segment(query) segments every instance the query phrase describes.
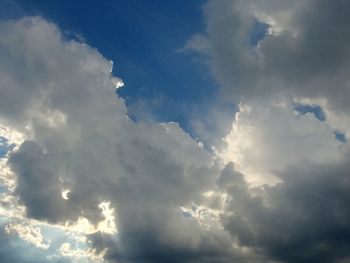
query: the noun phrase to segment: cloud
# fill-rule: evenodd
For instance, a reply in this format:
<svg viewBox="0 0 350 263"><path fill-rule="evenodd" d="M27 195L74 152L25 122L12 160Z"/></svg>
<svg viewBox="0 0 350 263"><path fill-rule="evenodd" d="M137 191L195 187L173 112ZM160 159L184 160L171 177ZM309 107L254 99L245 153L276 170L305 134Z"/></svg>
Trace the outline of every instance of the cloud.
<svg viewBox="0 0 350 263"><path fill-rule="evenodd" d="M337 262L350 257L349 250L350 243L349 236L350 226L347 219L350 212L347 206L349 195L347 190L350 182L348 174L348 153L341 162L316 164L311 162L305 162L280 173L279 176L283 182L274 186L267 186L254 192L247 184L242 183L243 175L239 176L232 170L231 181L227 191L230 200L226 212L223 216L223 225L234 237L238 238L241 245L263 249L274 258L283 262Z"/></svg>
<svg viewBox="0 0 350 263"><path fill-rule="evenodd" d="M64 38L57 26L39 17L32 17L0 23L0 110L0 135L16 146L1 158L0 214L8 234L3 231L0 236L3 245L0 254L1 261L31 262L38 253L51 262L83 260L114 262L336 262L349 259L349 212L347 208L349 181L348 171L349 151L347 143L335 139L335 132L349 133L350 123L346 101L348 94L346 87L347 64L346 37L343 31L347 24L346 2L316 1L239 1L208 1L204 8L206 32L195 36L186 46L208 55L210 66L225 95L240 106L231 130L211 153L202 147L175 123L134 122L128 117L124 101L114 92L123 82L111 74L112 63L89 45ZM269 33L252 46L250 35L258 20L269 25ZM301 114L296 105L315 106L327 116L321 120L312 114ZM26 259L18 252L30 247L33 253ZM329 34L331 40L320 41L322 34ZM35 244L45 249L35 250ZM15 239L16 234L24 240ZM336 27L329 26L330 20Z"/></svg>
<svg viewBox="0 0 350 263"><path fill-rule="evenodd" d="M14 231L20 231L20 235L24 237L26 241L23 241L17 238L15 238L13 234L7 234L2 222L1 226L0 239L2 245L0 249L0 258L2 262L8 262L31 263L38 262L42 263L46 262L59 263L66 263L71 262L65 258L59 257L50 251L50 252L46 249L38 248L34 246L28 245L28 242L32 242L36 243L39 242L38 245L46 245L44 244L40 244L40 233L38 229L34 230L31 226L17 225L10 225L17 229Z"/></svg>
<svg viewBox="0 0 350 263"><path fill-rule="evenodd" d="M349 180L347 164L349 159L347 142L336 140L335 135L340 130L344 137L349 133L348 82L349 59L347 30L350 24L348 13L349 3L345 1L294 1L290 2L272 1L208 0L204 7L205 32L197 33L187 42L185 49L195 51L205 56L204 62L208 65L224 96L237 103L240 107L231 130L220 144L216 145L217 154L226 165L217 181L218 189L228 200L221 217L223 226L240 245L257 251L278 262L346 262L349 258L349 241L347 237L349 231L346 188ZM268 33L253 46L250 42L257 20L268 25ZM314 114L301 114L299 105L314 110Z"/></svg>
<svg viewBox="0 0 350 263"><path fill-rule="evenodd" d="M335 130L329 123L319 120L313 115L301 115L295 111L292 103L283 103L272 105L262 105L254 104L250 106L241 104L240 110L237 114L230 133L224 139L224 144L219 154L225 163L234 162L237 170L245 174L249 183L258 184L266 183L270 184L276 182L275 173L306 160L310 160L319 163L336 160L340 159L348 147L335 139L334 134Z"/></svg>
<svg viewBox="0 0 350 263"><path fill-rule="evenodd" d="M28 242L33 244L39 248L43 249L47 249L49 248L49 244L45 244L43 241L43 236L42 236L40 228L36 228L30 225L16 224L8 224L5 229L5 230L8 234L12 232L12 231L17 232L20 237L24 240Z"/></svg>
<svg viewBox="0 0 350 263"><path fill-rule="evenodd" d="M220 1L208 1L204 8L206 28L206 33L196 34L187 44L187 48L209 55L210 60L209 64L215 77L218 81L224 94L237 102L243 101L280 99L282 97L321 98L326 99L330 107L339 111L348 110L347 101L349 97L348 84L349 53L347 48L349 40L347 31L350 20L347 12L349 3L345 1L336 2L328 0L317 1L313 0L282 3L278 1L257 1L224 0ZM248 40L251 36L256 19L269 25L269 34L259 41L256 47L249 44Z"/></svg>
<svg viewBox="0 0 350 263"><path fill-rule="evenodd" d="M64 39L57 27L37 16L13 21L0 22L0 53L3 58L0 63L1 84L0 113L1 125L12 134L19 134L15 149L7 154L3 160L8 173L1 173L1 178L14 182L14 186L5 188L2 198L2 216L8 220L19 220L31 229L35 224L40 229L44 239L48 235L41 230L48 227L49 233L58 231L60 238L53 238L50 248L65 258L89 258L96 261L103 254L108 261L137 262L162 262L166 261L197 262L228 262L233 258L255 258L254 253L246 253L239 248L233 248L228 234L222 231L212 231L202 226L196 218L184 218L180 207L201 206L207 199L203 194L215 187L215 181L221 169L214 156L201 147L175 123L135 123L128 118L123 100L115 94L116 82L121 83L119 79L111 75L111 63L95 50L86 44ZM23 235L18 235L28 240L34 239Z"/></svg>

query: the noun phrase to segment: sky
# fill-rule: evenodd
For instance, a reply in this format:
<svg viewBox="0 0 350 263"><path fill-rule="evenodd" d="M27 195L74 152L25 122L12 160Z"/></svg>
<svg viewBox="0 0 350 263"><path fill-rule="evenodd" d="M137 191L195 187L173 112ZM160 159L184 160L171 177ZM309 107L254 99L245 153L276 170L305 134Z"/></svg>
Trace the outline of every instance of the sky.
<svg viewBox="0 0 350 263"><path fill-rule="evenodd" d="M163 122L176 121L194 138L201 137L210 144L209 136L218 140L225 134L229 128L232 116L236 109L235 105L219 96L217 86L214 80L209 76L210 72L196 57L183 49L186 42L192 35L204 28L201 9L204 1L200 0L192 1L163 1L157 0L149 2L135 0L103 1L98 5L93 1L84 1L83 6L80 2L63 0L50 3L46 1L3 1L5 6L0 16L4 19L19 18L25 16L40 16L58 25L67 37L76 39L88 43L117 65L114 69L122 77L126 87L118 91L119 96L125 99L129 116L136 121L142 120ZM228 120L226 125L213 125L206 120L206 116L220 110L221 116L224 112ZM196 126L205 126L208 134L202 134ZM252 37L257 39L258 35Z"/></svg>
<svg viewBox="0 0 350 263"><path fill-rule="evenodd" d="M260 263L350 263L350 177L349 172L350 150L347 139L350 131L350 71L349 33L350 25L350 5L349 1L313 0L279 1L273 0L242 0L144 1L138 0L98 1L30 1L0 0L0 262L37 263L142 263L174 262L195 263L255 262Z"/></svg>

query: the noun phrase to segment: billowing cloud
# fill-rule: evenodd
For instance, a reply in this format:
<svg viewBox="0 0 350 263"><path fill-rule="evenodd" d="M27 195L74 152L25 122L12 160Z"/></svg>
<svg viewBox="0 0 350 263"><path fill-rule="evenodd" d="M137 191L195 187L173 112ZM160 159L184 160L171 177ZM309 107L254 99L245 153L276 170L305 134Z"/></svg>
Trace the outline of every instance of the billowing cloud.
<svg viewBox="0 0 350 263"><path fill-rule="evenodd" d="M185 50L193 50L206 56L206 60L225 97L239 103L240 107L231 130L224 139L222 145L217 145L217 153L228 166L223 171L218 181L218 186L227 196L228 203L221 217L223 226L240 245L261 251L271 259L280 262L347 262L349 256L348 223L347 194L345 190L348 186L349 176L346 169L349 158L346 137L349 133L349 83L348 79L350 62L348 49L349 3L345 1L252 1L229 0L209 1L204 5L205 31L195 35L186 43ZM250 40L258 25L266 30L254 44ZM338 132L344 135L341 141Z"/></svg>
<svg viewBox="0 0 350 263"><path fill-rule="evenodd" d="M7 232L15 234L27 241L46 249L45 238L53 232L59 233L60 238L52 238L49 253L55 248L55 254L68 259L72 257L77 259L88 258L98 261L104 258L112 262L162 262L167 261L196 262L229 262L231 258L243 258L244 251L233 247L228 234L221 230L217 232L202 226L195 217L184 216L181 207L198 207L208 198L202 194L215 187L215 180L221 169L215 157L205 150L175 123L135 123L128 118L124 103L115 93L115 87L120 88L122 81L111 75L111 63L95 50L87 45L73 41L65 40L57 26L38 17L0 23L0 52L2 59L0 63L1 85L1 123L8 134L19 134L15 148L3 158L4 168L1 179L12 182L12 187L5 187L2 197L2 216L8 221ZM248 257L255 257L253 252ZM64 236L62 230L69 235Z"/></svg>
<svg viewBox="0 0 350 263"><path fill-rule="evenodd" d="M272 183L279 180L275 175L276 172L286 169L292 165L296 165L306 160L310 160L318 163L339 160L349 146L335 139L335 130L329 123L319 120L312 114L303 115L295 111L292 103L281 103L269 105L263 104L241 105L240 110L237 114L231 131L224 139L224 144L223 149L219 154L225 162L234 162L237 169L246 175L249 182L253 184Z"/></svg>
<svg viewBox="0 0 350 263"><path fill-rule="evenodd" d="M350 182L348 171L348 155L342 162L317 164L305 162L297 167L290 168L286 171L279 174L280 179L284 182L272 187L268 186L253 192L244 181L243 176L231 175L227 192L230 200L227 207L228 211L223 216L223 225L232 235L238 239L241 245L263 249L274 258L283 262L338 262L349 258L350 241L348 237L350 229L348 221L350 214L347 203L349 198L348 190Z"/></svg>
<svg viewBox="0 0 350 263"><path fill-rule="evenodd" d="M208 1L204 8L206 27L206 32L195 36L188 42L186 47L207 54L210 58L210 64L214 75L221 85L224 94L239 102L241 99L250 101L256 99L274 99L287 96L315 98L326 98L331 107L338 110L348 110L347 101L349 97L348 85L349 55L348 49L349 39L347 32L349 24L349 18L348 14L349 2L343 1L321 0L293 1L286 3L278 1L258 1L223 0L219 1ZM267 35L261 38L256 47L250 44L249 39L256 23L263 23L267 25L268 31Z"/></svg>
<svg viewBox="0 0 350 263"><path fill-rule="evenodd" d="M27 247L39 262L227 262L345 262L350 259L348 192L350 178L348 174L349 152L347 141L336 139L337 134L349 135L348 99L347 79L349 64L346 30L349 26L347 11L348 4L344 1L295 1L291 2L222 0L209 2L204 6L206 32L195 35L187 44L185 49L194 49L207 55L209 65L226 98L240 104L229 133L217 144L217 139L211 152L189 136L176 123L134 122L128 117L124 102L115 92L124 82L111 74L112 63L89 45L65 38L57 26L39 17L0 22L0 137L6 140L7 153L1 156L0 192L1 238L0 260L4 261L33 262L25 253ZM259 25L267 30L255 44L251 40L252 31ZM322 111L322 118L311 111Z"/></svg>

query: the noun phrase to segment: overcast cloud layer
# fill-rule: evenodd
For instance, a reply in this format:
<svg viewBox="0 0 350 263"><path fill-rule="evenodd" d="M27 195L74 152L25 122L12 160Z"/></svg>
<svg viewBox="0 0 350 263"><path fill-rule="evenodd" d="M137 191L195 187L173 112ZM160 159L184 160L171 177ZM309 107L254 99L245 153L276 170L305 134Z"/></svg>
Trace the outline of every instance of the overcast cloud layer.
<svg viewBox="0 0 350 263"><path fill-rule="evenodd" d="M14 21L0 21L0 136L9 153L1 158L0 191L0 262L194 262L198 263L231 262L318 262L341 263L350 262L350 180L349 169L350 153L346 139L350 130L348 73L350 64L348 36L350 3L346 1L316 0L285 2L271 0L255 1L212 0L203 7L206 30L195 35L188 41L184 49L200 52L220 85L223 95L239 105L239 111L232 119L232 130L210 152L183 131L176 123L160 123L134 122L128 118L124 102L114 91L123 85L122 80L110 74L113 63L87 44L67 39L56 25L39 17L29 17ZM255 23L266 23L268 31L255 46L248 41ZM314 110L300 110L300 105L322 111L324 119Z"/></svg>

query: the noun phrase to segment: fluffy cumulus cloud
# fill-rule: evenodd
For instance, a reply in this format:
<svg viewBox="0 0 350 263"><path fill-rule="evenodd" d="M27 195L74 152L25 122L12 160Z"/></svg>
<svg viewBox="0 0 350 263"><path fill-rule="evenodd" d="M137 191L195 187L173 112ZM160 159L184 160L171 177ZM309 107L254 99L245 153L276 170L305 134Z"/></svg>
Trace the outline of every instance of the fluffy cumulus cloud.
<svg viewBox="0 0 350 263"><path fill-rule="evenodd" d="M331 108L335 110L346 109L349 93L348 88L349 52L347 48L349 41L347 32L349 23L348 8L349 8L347 1L314 0L285 2L271 0L259 1L222 0L220 1L208 1L204 8L206 23L206 32L196 35L187 43L187 47L209 55L212 71L221 85L224 93L236 101L243 100L247 101L267 99L289 96L314 98L313 99L326 97ZM249 40L257 23L266 25L266 34L261 36L256 45L252 45Z"/></svg>
<svg viewBox="0 0 350 263"><path fill-rule="evenodd" d="M239 106L229 133L209 151L183 131L177 123L162 123L134 122L128 117L124 102L114 91L124 83L111 74L112 63L87 44L67 39L55 25L38 17L0 22L0 138L5 154L1 154L0 195L0 261L35 262L260 262L322 262L337 263L350 261L349 159L350 154L347 139L350 130L348 73L350 62L348 47L349 7L348 1L314 0L301 1L209 0L203 8L206 31L196 34L188 41L184 50L195 50L203 55L224 95Z"/></svg>
<svg viewBox="0 0 350 263"><path fill-rule="evenodd" d="M218 222L217 212L221 207L211 203L211 195L206 194L216 187L215 181L220 172L221 166L216 158L188 135L175 123L135 123L128 118L124 103L115 93L115 89L122 86L122 81L111 75L112 64L97 51L86 44L66 39L55 25L37 17L1 22L0 53L1 95L1 135L12 148L1 160L1 189L2 247L0 255L1 261L31 262L25 247L29 247L37 261L50 262L83 262L89 261L124 262L229 262L232 258L241 259L262 257L233 246L229 236ZM184 210L202 212L190 214Z"/></svg>
<svg viewBox="0 0 350 263"><path fill-rule="evenodd" d="M234 171L224 169L218 182L227 195L227 204L221 216L223 226L242 246L261 251L270 259L280 262L347 262L349 256L348 222L349 212L347 208L349 177L346 166L349 161L349 149L346 139L349 129L349 69L350 64L348 48L349 6L348 1L292 1L288 2L274 1L255 1L224 0L207 2L203 9L207 31L194 35L187 43L185 49L196 51L204 55L213 75L220 85L223 94L240 105L231 130L216 149L224 164L233 162ZM249 40L259 34L255 43ZM343 137L339 140L339 131Z"/></svg>

